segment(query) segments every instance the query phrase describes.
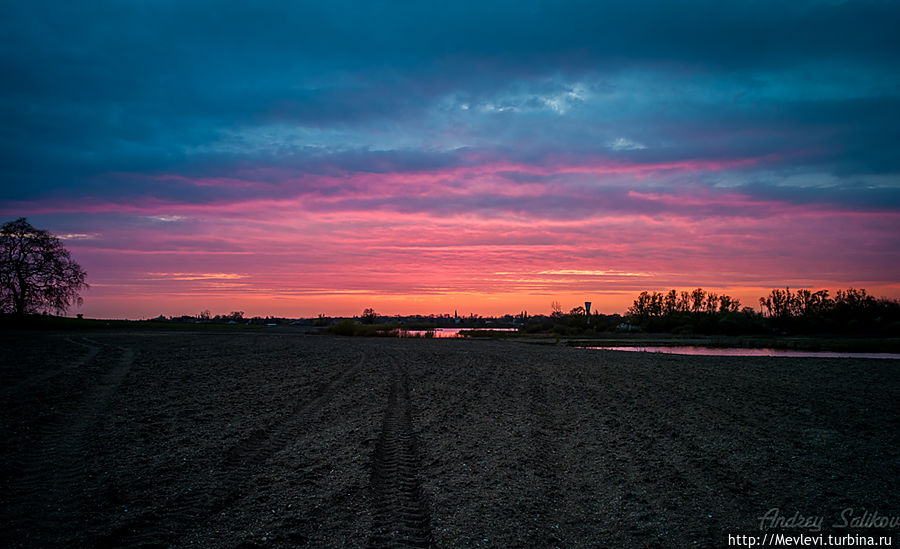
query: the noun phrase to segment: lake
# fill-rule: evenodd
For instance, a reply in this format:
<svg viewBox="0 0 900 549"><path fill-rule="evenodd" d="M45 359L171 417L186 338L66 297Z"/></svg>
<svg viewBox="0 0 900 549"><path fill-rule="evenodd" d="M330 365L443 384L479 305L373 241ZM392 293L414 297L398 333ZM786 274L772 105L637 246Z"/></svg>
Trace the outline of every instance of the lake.
<svg viewBox="0 0 900 549"><path fill-rule="evenodd" d="M900 354L894 353L865 353L787 350L767 348L724 348L693 346L601 346L597 347L584 347L591 349L672 354L714 356L758 356L781 357L806 357L829 358L867 358L900 359Z"/></svg>

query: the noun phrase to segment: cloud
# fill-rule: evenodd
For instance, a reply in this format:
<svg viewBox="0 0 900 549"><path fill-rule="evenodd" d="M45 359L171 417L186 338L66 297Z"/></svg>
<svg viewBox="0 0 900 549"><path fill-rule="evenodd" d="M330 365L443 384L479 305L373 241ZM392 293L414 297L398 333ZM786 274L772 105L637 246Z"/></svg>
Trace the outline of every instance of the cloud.
<svg viewBox="0 0 900 549"><path fill-rule="evenodd" d="M90 240L98 238L98 234L74 233L68 233L64 234L57 235L58 238L62 240Z"/></svg>
<svg viewBox="0 0 900 549"><path fill-rule="evenodd" d="M6 6L6 37L0 44L0 70L4 76L4 124L17 139L6 139L5 164L32 190L67 184L56 177L67 173L72 187L84 185L78 176L104 170L145 171L163 164L162 169L184 171L214 152L236 161L288 157L308 147L376 149L404 138L429 146L454 139L457 145L481 146L493 136L520 144L536 138L544 148L561 141L564 147L613 142L623 134L603 121L626 125L638 134L627 139L655 148L655 142L677 143L687 131L698 136L722 124L757 130L761 119L777 130L796 130L794 115L819 107L819 102L867 94L889 115L898 110L885 102L896 96L897 74L892 69L900 48L891 23L898 21L898 6L885 2L716 4L700 2L677 7L655 1L641 7L573 2L556 9L515 5L475 10L470 2L452 6L395 5L390 11L335 1L326 7L254 5L158 2L142 8L101 1L90 16L59 2L49 9L18 5ZM879 136L898 125L873 119L837 145L852 146L851 137ZM873 138L873 144L852 152L884 164L893 156ZM439 110L450 97L470 107L461 118ZM58 55L51 29L65 29L66 51ZM525 120L494 122L489 116L513 114ZM714 134L700 146L722 142ZM560 121L533 120L551 113ZM841 116L836 107L821 116ZM845 113L858 122L860 112Z"/></svg>
<svg viewBox="0 0 900 549"><path fill-rule="evenodd" d="M622 137L618 137L608 145L610 149L616 151L620 151L624 150L628 151L633 150L643 150L648 148L640 143L632 141Z"/></svg>
<svg viewBox="0 0 900 549"><path fill-rule="evenodd" d="M153 215L145 217L148 219L154 221L165 223L169 223L182 221L188 218L186 216L174 215Z"/></svg>
<svg viewBox="0 0 900 549"><path fill-rule="evenodd" d="M158 279L165 279L177 281L204 281L239 280L247 277L246 275L233 273L168 273L150 272L145 275Z"/></svg>
<svg viewBox="0 0 900 549"><path fill-rule="evenodd" d="M552 275L573 275L595 277L645 277L652 276L653 273L634 272L628 272L612 270L591 270L569 269L558 269L554 270L541 271L537 274Z"/></svg>

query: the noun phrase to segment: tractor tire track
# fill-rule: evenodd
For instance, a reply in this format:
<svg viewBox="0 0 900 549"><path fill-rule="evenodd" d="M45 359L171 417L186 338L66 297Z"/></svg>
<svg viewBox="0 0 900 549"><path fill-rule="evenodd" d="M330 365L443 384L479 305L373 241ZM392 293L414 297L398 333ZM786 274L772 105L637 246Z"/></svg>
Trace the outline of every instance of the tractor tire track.
<svg viewBox="0 0 900 549"><path fill-rule="evenodd" d="M410 401L408 376L404 366L392 364L391 387L381 433L376 444L372 469L372 485L375 505L373 531L369 539L369 546L374 548L393 547L433 547L431 530L429 509L418 478L418 464L419 458L416 439L412 427L412 405Z"/></svg>

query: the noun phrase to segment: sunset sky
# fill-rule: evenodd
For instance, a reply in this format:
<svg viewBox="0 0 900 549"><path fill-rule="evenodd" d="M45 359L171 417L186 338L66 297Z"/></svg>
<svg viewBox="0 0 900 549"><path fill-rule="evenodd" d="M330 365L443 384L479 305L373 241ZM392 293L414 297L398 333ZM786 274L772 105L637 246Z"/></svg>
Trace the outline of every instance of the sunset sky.
<svg viewBox="0 0 900 549"><path fill-rule="evenodd" d="M900 2L867 1L403 2L176 1L4 2L0 10L0 222L21 217L62 237L92 284L79 311L90 317L133 318L241 310L250 315L302 316L359 314L365 306L383 313L549 313L551 300L569 309L589 299L600 312L623 312L641 290L700 287L737 296L751 306L772 287L865 288L877 296L900 296Z"/></svg>

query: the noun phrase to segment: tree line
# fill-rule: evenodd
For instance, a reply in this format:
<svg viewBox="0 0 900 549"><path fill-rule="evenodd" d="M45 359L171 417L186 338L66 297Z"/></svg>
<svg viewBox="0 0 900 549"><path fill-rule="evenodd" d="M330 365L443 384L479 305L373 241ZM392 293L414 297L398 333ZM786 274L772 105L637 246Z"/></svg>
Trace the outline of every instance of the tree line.
<svg viewBox="0 0 900 549"><path fill-rule="evenodd" d="M837 290L833 297L827 289L817 290L801 289L793 291L789 288L774 289L766 296L759 299L760 312L742 305L739 300L726 294L719 294L698 288L691 291L641 292L628 310L627 319L633 325L645 331L685 333L717 333L734 334L779 332L792 333L900 335L900 301L874 297L864 289Z"/></svg>
<svg viewBox="0 0 900 549"><path fill-rule="evenodd" d="M880 332L886 335L900 335L900 301L873 296L864 289L853 289L837 290L832 298L827 289L815 291L802 289L792 292L790 288L772 290L768 296L759 299L759 303L772 327L788 331L801 332L826 332L831 331L854 332Z"/></svg>
<svg viewBox="0 0 900 549"><path fill-rule="evenodd" d="M657 292L642 292L628 311L629 315L641 318L670 316L678 314L697 314L702 313L709 314L738 312L742 306L739 300L725 294L720 295L712 292L706 292L701 287L690 292L671 290L665 294Z"/></svg>

